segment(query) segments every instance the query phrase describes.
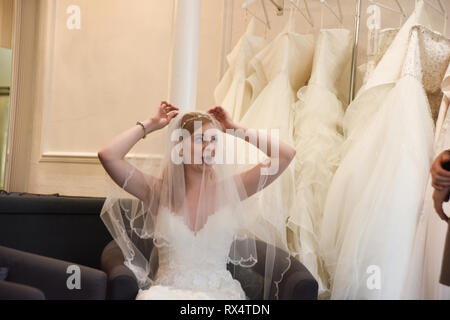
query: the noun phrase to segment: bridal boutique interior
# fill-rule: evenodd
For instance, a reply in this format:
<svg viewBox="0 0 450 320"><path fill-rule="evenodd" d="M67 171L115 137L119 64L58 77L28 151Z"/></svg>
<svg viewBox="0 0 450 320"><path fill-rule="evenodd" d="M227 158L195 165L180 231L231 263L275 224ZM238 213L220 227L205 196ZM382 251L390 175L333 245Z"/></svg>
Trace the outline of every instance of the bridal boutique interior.
<svg viewBox="0 0 450 320"><path fill-rule="evenodd" d="M163 99L185 110L205 111L213 106L222 106L234 121L248 128L278 129L280 139L295 147L296 156L280 177L259 193L257 200L246 203L246 210L271 229L278 248L295 261L280 284L281 299L433 299L450 300L450 245L448 224L440 219L434 208L430 169L434 157L450 147L448 104L450 97L450 0L164 0L0 0L0 215L0 299L134 299L137 293L136 276L123 264L123 256L100 218L110 179L98 159L98 152L111 138L154 113ZM58 289L58 281L66 282L66 268L76 262L89 277L84 291ZM138 142L126 157L130 159L148 158L157 163L160 154ZM41 276L31 279L21 274L39 264ZM244 288L248 296L257 298L261 295L251 286ZM54 283L42 280L56 272ZM120 282L120 275L127 278L126 284ZM248 280L257 276L240 275ZM443 210L450 212L447 201ZM151 138L159 140L158 131Z"/></svg>

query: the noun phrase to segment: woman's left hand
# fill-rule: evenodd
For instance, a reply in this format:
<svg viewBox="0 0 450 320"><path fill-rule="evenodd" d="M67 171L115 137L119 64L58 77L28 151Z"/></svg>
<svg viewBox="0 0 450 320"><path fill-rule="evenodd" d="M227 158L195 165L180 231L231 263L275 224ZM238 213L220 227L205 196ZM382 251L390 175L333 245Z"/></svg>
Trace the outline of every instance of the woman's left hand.
<svg viewBox="0 0 450 320"><path fill-rule="evenodd" d="M216 106L207 110L207 113L211 114L221 125L222 127L222 131L224 131L227 129L234 128L235 126L234 122L233 121L228 113L224 108L220 106Z"/></svg>
<svg viewBox="0 0 450 320"><path fill-rule="evenodd" d="M436 212L443 221L449 222L449 218L446 214L443 209L443 206L444 202L448 202L449 200L450 195L450 191L449 187L444 189L440 190L435 189L432 196L434 204L434 207Z"/></svg>

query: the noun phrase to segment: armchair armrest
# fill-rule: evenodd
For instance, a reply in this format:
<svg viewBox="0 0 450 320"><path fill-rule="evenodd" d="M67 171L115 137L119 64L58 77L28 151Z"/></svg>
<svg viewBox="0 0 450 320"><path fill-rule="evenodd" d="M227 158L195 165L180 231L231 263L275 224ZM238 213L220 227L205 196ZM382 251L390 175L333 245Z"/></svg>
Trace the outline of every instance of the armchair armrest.
<svg viewBox="0 0 450 320"><path fill-rule="evenodd" d="M39 289L21 284L0 280L0 300L44 300L45 296L43 292Z"/></svg>
<svg viewBox="0 0 450 320"><path fill-rule="evenodd" d="M291 263L290 267L284 275L282 280L279 284L279 290L278 295L279 299L294 300L317 300L318 296L318 284L313 276L303 264L288 253L276 247L275 258L275 263L273 271L274 275L274 279L279 279L284 271L286 264L285 260L288 256ZM264 241L256 240L258 257L265 257L267 244ZM265 270L264 259L260 259L253 268L258 273L264 278ZM275 299L275 285L273 282L269 298Z"/></svg>
<svg viewBox="0 0 450 320"><path fill-rule="evenodd" d="M0 246L0 267L8 267L8 273L6 281L40 289L47 299L105 299L106 289L106 274L102 271L65 261L59 260ZM81 289L69 289L67 285L67 280L72 274L67 272L69 266L76 265L80 268L80 277Z"/></svg>
<svg viewBox="0 0 450 320"><path fill-rule="evenodd" d="M317 282L308 271L300 270L302 271L296 271L287 276L283 284L283 288L280 292L280 299L301 300L317 300L318 294L318 284Z"/></svg>
<svg viewBox="0 0 450 320"><path fill-rule="evenodd" d="M131 270L124 265L124 258L120 249L113 239L103 250L101 258L101 263L102 269L107 275L107 299L116 300L131 300L136 298L139 289L136 278Z"/></svg>

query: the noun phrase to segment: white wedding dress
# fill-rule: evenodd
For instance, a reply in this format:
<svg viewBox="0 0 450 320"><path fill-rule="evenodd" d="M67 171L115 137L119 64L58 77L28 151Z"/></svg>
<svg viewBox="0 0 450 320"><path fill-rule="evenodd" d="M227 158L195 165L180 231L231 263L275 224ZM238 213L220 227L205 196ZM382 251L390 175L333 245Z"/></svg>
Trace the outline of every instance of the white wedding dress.
<svg viewBox="0 0 450 320"><path fill-rule="evenodd" d="M261 83L249 61L266 45L265 39L255 35L255 20L252 18L244 35L239 40L235 47L227 57L229 67L214 91L214 95L216 104L221 106L228 111L233 120L240 121L240 120L265 84Z"/></svg>
<svg viewBox="0 0 450 320"><path fill-rule="evenodd" d="M372 49L373 52L367 54L367 62L360 65L357 68L356 85L357 91L367 82L371 75L374 70L399 31L399 28L386 28L381 30L373 30L370 34L371 40L374 44L372 45L376 47Z"/></svg>
<svg viewBox="0 0 450 320"><path fill-rule="evenodd" d="M434 208L434 203L432 197L434 189L431 184L431 175L428 182L423 206L415 239L415 243L408 273L408 280L405 288L404 299L413 299L450 300L450 287L440 284L439 279L441 271L445 241L448 229L448 225L440 219ZM450 148L450 113L448 109L450 100L450 64L442 83L442 90L444 94L437 119L434 149L434 158L443 151ZM444 202L444 211L449 212L449 204Z"/></svg>
<svg viewBox="0 0 450 320"><path fill-rule="evenodd" d="M295 23L293 18L291 17L282 32L278 35L250 61L259 79L267 84L257 97L243 117L241 122L246 128L257 129L278 130L280 140L293 145L293 110L296 99L296 93L301 86L305 85L311 74L314 46L314 37L310 34L299 34L295 32ZM248 212L258 214L273 230L273 235L279 247L290 252L293 256L298 256L298 226L289 220L297 210L295 195L294 162L292 162L286 170L270 185L259 193L257 198L249 199L246 204Z"/></svg>
<svg viewBox="0 0 450 320"><path fill-rule="evenodd" d="M436 93L450 58L450 43L421 25L426 24L424 2L419 0L413 13L400 30L364 86L360 89L356 98L349 106L344 118L344 131L346 139L343 146L341 163L334 176L327 195L321 232L321 244L327 269L332 280L332 299L398 299L402 297L409 268L410 259L433 154L433 147L435 106L427 97Z"/></svg>
<svg viewBox="0 0 450 320"><path fill-rule="evenodd" d="M342 121L346 104L338 98L346 95L338 88L341 82L349 83L352 46L352 33L346 29L325 29L320 31L316 44L312 73L308 85L301 88L297 94L299 99L294 108L294 141L297 152L295 160L297 210L290 219L299 227L298 238L291 241L298 241L299 259L315 277L319 284L319 295L325 299L328 295L329 285L326 271L324 270L318 242L318 237L327 191L333 175L339 164L340 158L340 148L343 141Z"/></svg>
<svg viewBox="0 0 450 320"><path fill-rule="evenodd" d="M196 232L190 229L181 216L176 216L163 206L158 214L156 230L169 236L170 246L162 246L158 248L158 269L152 286L145 290L140 289L136 299L141 300L241 300L247 299L240 283L232 277L231 273L227 270L227 266L230 248L233 240L235 227L228 208L224 208L209 216L204 226ZM206 262L200 257L208 257ZM193 246L196 250L191 250Z"/></svg>

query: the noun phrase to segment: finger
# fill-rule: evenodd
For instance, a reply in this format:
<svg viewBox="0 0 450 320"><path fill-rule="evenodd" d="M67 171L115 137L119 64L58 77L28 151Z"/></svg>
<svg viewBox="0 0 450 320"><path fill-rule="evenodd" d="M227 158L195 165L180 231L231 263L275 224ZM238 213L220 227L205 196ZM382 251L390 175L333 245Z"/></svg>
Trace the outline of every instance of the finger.
<svg viewBox="0 0 450 320"><path fill-rule="evenodd" d="M443 211L442 205L442 201L438 200L440 199L435 199L434 202L434 207L436 212L443 221L444 219L444 217L445 215Z"/></svg>
<svg viewBox="0 0 450 320"><path fill-rule="evenodd" d="M443 209L443 204L444 200L448 198L450 193L448 189L445 193L441 192L434 192L432 198L433 196L434 206L436 211L441 219L445 221L448 221L449 218L448 218Z"/></svg>
<svg viewBox="0 0 450 320"><path fill-rule="evenodd" d="M169 121L175 117L177 114L178 116L178 112L173 112L169 114L168 117Z"/></svg>
<svg viewBox="0 0 450 320"><path fill-rule="evenodd" d="M435 169L431 171L431 175L432 179L435 179L440 178L446 180L450 180L450 176L447 175L447 171L446 173L445 170L441 170L437 168L433 168Z"/></svg>
<svg viewBox="0 0 450 320"><path fill-rule="evenodd" d="M433 181L435 184L446 187L450 187L450 181L447 179L439 178L435 178Z"/></svg>
<svg viewBox="0 0 450 320"><path fill-rule="evenodd" d="M169 103L168 106L171 107L176 108L178 111L179 108L174 105Z"/></svg>
<svg viewBox="0 0 450 320"><path fill-rule="evenodd" d="M446 169L437 168L432 172L433 177L439 177L441 178L450 180L450 175L447 174L450 172L450 171L444 170Z"/></svg>
<svg viewBox="0 0 450 320"><path fill-rule="evenodd" d="M441 190L445 187L439 186L441 185L435 184L433 181L432 183L432 187L437 190Z"/></svg>
<svg viewBox="0 0 450 320"><path fill-rule="evenodd" d="M445 182L443 183L447 182L450 182L450 179L446 177L439 176L435 176L434 179L436 181Z"/></svg>
<svg viewBox="0 0 450 320"><path fill-rule="evenodd" d="M439 165L434 167L434 174L437 176L448 178L450 178L450 171L446 170Z"/></svg>
<svg viewBox="0 0 450 320"><path fill-rule="evenodd" d="M442 154L441 159L441 163L449 162L450 160L450 152L446 151L445 150Z"/></svg>
<svg viewBox="0 0 450 320"><path fill-rule="evenodd" d="M179 110L179 108L171 105L166 107L168 109L165 109L169 112L175 110Z"/></svg>

